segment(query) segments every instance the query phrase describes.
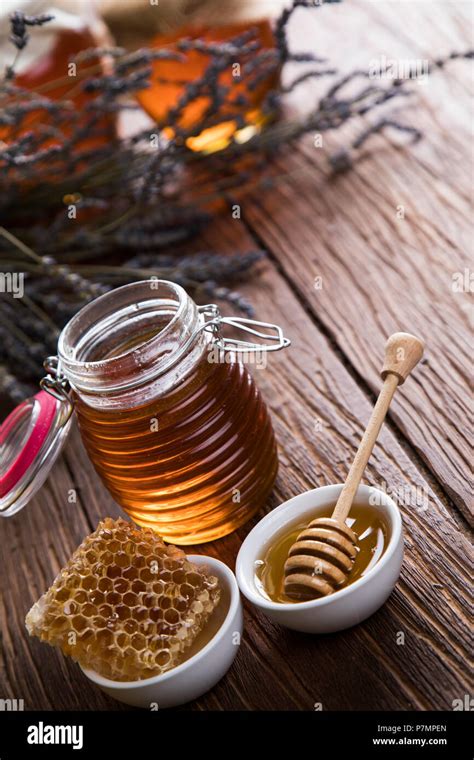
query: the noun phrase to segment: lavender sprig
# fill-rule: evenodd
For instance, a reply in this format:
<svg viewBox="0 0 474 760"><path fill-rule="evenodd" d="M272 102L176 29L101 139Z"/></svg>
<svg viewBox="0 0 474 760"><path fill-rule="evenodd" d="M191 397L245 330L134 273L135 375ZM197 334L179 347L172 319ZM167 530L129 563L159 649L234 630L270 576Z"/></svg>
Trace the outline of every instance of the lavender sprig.
<svg viewBox="0 0 474 760"><path fill-rule="evenodd" d="M41 26L54 19L54 16L49 14L44 14L33 16L26 15L20 11L15 11L10 15L11 29L10 40L18 50L22 50L26 45L29 39L29 35L27 31L27 26Z"/></svg>
<svg viewBox="0 0 474 760"><path fill-rule="evenodd" d="M184 256L182 243L209 222L218 207L229 208L229 198L237 200L258 185L270 188L278 179L266 172L272 157L307 133L334 131L371 113L379 114L347 147L329 158L334 171L346 171L367 139L384 129L394 129L418 140L420 131L393 118L385 107L412 94L416 71L390 83L369 81L368 72L356 71L344 76L315 52L295 53L289 48L287 30L292 14L301 9L313 10L323 3L312 0L294 0L275 23L273 48L261 48L257 29L249 29L222 43L183 38L173 50L104 48L84 50L71 59L79 69L73 82L66 75L33 93L15 83L15 64L30 39L28 29L47 23L53 16L27 16L19 11L11 15L11 37L17 55L0 84L2 140L0 144L0 225L0 270L25 272L25 296L21 304L7 295L0 302L0 391L16 399L41 375L41 357L54 352L58 331L82 305L113 287L131 280L157 276L179 282L200 300L222 300L249 315L252 307L233 286L249 274L264 254L258 250L228 257L212 250ZM167 86L170 80L154 74L153 61L166 60L185 61L190 53L202 55L206 63L203 73L193 81L173 79L174 86L182 88L179 99L163 118L134 136L118 138L114 131L113 115L138 106L133 97L150 83ZM322 76L330 78L326 92L300 119L279 119L282 98L304 82ZM223 123L234 123L236 133L220 151L212 153L190 151L190 140ZM245 114L254 107L255 92L267 82L269 88L259 105L263 126L251 127L252 137L243 141L236 138L249 125ZM301 75L297 73L286 87L277 75L287 62L310 64ZM473 58L472 50L434 59L430 69L443 68L449 61ZM187 118L189 107L203 106L192 124ZM62 87L66 95L58 100L47 96L55 87ZM240 66L240 76L228 77L236 61ZM81 108L74 99L81 93Z"/></svg>

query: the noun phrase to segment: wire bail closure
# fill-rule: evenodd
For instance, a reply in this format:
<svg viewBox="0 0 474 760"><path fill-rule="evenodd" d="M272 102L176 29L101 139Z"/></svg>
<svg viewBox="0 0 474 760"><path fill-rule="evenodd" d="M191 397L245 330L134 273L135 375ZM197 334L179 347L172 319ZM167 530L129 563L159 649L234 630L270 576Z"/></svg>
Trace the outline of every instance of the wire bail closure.
<svg viewBox="0 0 474 760"><path fill-rule="evenodd" d="M44 360L43 365L48 374L40 380L40 388L45 391L62 403L66 403L68 408L65 411L65 418L63 424L67 423L73 412L74 407L68 392L68 382L61 370L58 356L49 356Z"/></svg>
<svg viewBox="0 0 474 760"><path fill-rule="evenodd" d="M230 317L222 317L219 308L216 304L206 304L198 307L198 313L202 318L202 322L166 365L161 370L161 374L177 364L200 335L205 332L212 334L214 346L223 351L237 353L251 353L277 351L290 345L290 340L284 337L282 330L278 325L246 318ZM60 361L57 356L50 356L45 360L43 365L47 374L40 382L41 388L63 404L67 404L64 425L72 415L74 406L69 394L69 383L62 371ZM268 342L260 343L225 337L221 335L221 328L226 325L235 328ZM128 388L134 387L141 382L138 377L136 383L129 384Z"/></svg>
<svg viewBox="0 0 474 760"><path fill-rule="evenodd" d="M222 317L217 304L208 304L198 307L198 311L204 318L204 322L195 332L190 340L194 340L201 331L213 333L215 340L214 345L224 351L230 351L238 353L248 352L253 353L261 351L277 351L289 346L291 342L283 335L283 331L278 325L246 318L232 317ZM257 337L270 342L268 343L260 343L224 337L220 334L221 329L225 324ZM256 328L264 328L273 332L267 332ZM211 317L207 322L206 317Z"/></svg>

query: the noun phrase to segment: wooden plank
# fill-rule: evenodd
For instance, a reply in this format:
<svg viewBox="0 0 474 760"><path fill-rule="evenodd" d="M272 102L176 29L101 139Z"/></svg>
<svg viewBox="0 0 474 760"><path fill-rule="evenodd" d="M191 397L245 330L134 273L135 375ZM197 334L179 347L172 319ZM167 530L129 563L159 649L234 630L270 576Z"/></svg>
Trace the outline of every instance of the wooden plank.
<svg viewBox="0 0 474 760"><path fill-rule="evenodd" d="M192 709L313 709L316 702L322 702L324 709L449 709L451 700L468 691L465 663L469 655L466 611L468 542L462 527L457 526L439 495L432 491L422 473L399 444L389 425L384 429L367 473L367 483L386 483L408 503L401 504L407 533L407 549L401 581L387 605L368 621L348 632L322 637L300 635L277 627L246 605L245 639L233 668L216 689L196 702ZM76 433L45 487L25 512L0 524L0 539L4 547L3 576L8 582L3 603L7 623L4 638L3 694L25 698L26 708L109 709L118 706L91 687L76 666L45 645L29 640L22 624L27 609L50 582L71 551L103 515L120 513L96 478ZM340 361L327 339L318 329L270 263L264 265L256 282L243 288L256 305L258 317L280 322L294 342L291 350L271 357L266 370L257 371L257 380L270 404L280 447L281 474L268 508L309 487L342 481L370 411L370 402ZM238 222L223 220L208 231L200 244L223 250L245 250L253 245ZM234 566L235 556L250 524L226 539L200 548ZM409 497L415 488L426 490L430 508L423 512L411 506ZM70 488L77 489L77 504L67 503ZM405 646L397 646L398 632L405 634Z"/></svg>
<svg viewBox="0 0 474 760"><path fill-rule="evenodd" d="M328 183L312 148L304 148L279 166L282 173L294 169L295 177L273 195L242 209L277 261L287 283L269 262L262 267L259 277L243 290L256 305L258 318L280 322L294 341L290 351L271 357L267 370L255 372L271 409L280 446L280 475L268 509L305 488L342 481L370 411L370 391L379 388L376 357L367 354L366 324L373 324L369 337L378 347L393 328L431 329L434 349L419 376L408 381L382 434L367 473L367 483L386 485L400 503L406 528L406 555L400 583L387 604L371 619L349 631L326 637L303 636L277 627L247 606L244 642L232 670L213 691L193 704L190 709L313 709L317 701L326 709L451 709L451 702L469 692L468 667L470 652L467 610L470 558L467 530L431 472L465 510L465 490L459 474L465 459L464 358L459 364L449 340L464 354L466 333L458 300L446 298L446 272L462 265L467 233L468 167L463 139L464 87L448 72L438 79L444 88L435 109L414 112L429 128L429 139L408 153L388 149L386 139L375 142L376 152L350 176ZM0 521L2 560L0 696L25 699L26 709L121 709L92 687L75 666L53 650L26 636L24 615L86 533L105 515L121 513L96 478L76 432L41 493L27 509L11 520ZM401 21L387 3L358 3L315 11L318 42L332 50L343 46L348 61L372 36L384 50L388 36L394 47L416 36L417 3L404 3ZM196 246L233 251L250 249L256 244L242 224L228 217L210 228ZM422 45L454 45L462 31L459 14L438 16L431 3L430 19L422 17L429 36ZM404 325L376 294L381 282L370 273L385 262L384 288L418 296L427 312L404 305ZM251 524L234 535L199 550L220 557L233 568L237 551ZM412 226L395 226L391 214L398 197L406 201ZM433 125L451 119L457 124L454 134L434 138ZM449 375L442 397L436 394L431 377ZM448 450L429 438L423 414ZM358 269L350 268L347 253L353 240ZM428 510L420 510L413 502L421 490ZM322 274L323 291L312 289L313 277ZM412 251L424 250L421 272ZM301 180L308 168L314 176L309 186ZM68 502L71 487L77 490L77 504ZM413 458L413 444L427 464ZM456 333L449 335L449 326L459 322ZM293 294L295 287L305 303L301 304ZM445 469L452 456L454 473ZM427 290L438 307L422 294ZM292 254L301 249L302 262ZM403 632L405 644L396 643Z"/></svg>
<svg viewBox="0 0 474 760"><path fill-rule="evenodd" d="M242 204L242 213L258 240L274 254L283 272L355 373L375 392L379 382L380 347L390 333L399 329L415 332L427 340L427 360L392 407L392 418L466 518L472 516L472 410L469 381L472 374L470 312L468 283L472 237L470 202L472 198L472 153L470 147L470 124L472 120L471 86L468 62L456 62L431 75L426 85L414 85L415 93L412 107L407 100L397 112L398 119L421 128L425 136L419 145L399 150L384 137L373 138L362 159L350 173L329 180L325 162L312 137L276 162L277 187L269 193L257 192ZM366 71L382 49L387 56L403 60L431 58L469 47L470 12L466 3L414 3L370 2L364 0L344 7L344 24L325 8L311 28L307 15L299 17L293 31L296 46L311 45L325 55L344 47L344 60ZM340 135L324 137L325 152L350 142L354 130L345 131ZM308 87L294 107L305 108L315 100Z"/></svg>

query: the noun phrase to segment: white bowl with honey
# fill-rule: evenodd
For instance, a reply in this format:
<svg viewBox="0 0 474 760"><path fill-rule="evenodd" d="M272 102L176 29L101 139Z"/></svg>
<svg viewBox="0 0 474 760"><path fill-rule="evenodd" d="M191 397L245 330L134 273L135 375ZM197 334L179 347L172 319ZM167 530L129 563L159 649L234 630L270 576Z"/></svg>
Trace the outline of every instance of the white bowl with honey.
<svg viewBox="0 0 474 760"><path fill-rule="evenodd" d="M401 514L395 502L384 492L372 487L359 485L347 524L358 536L358 552L352 569L344 583L331 595L307 601L297 601L284 594L284 565L290 548L302 528L315 518L329 516L344 485L336 484L307 491L285 502L268 514L257 524L244 541L237 557L236 570L237 581L244 596L275 622L295 630L312 633L330 633L356 625L374 613L386 600L395 586L401 570L404 544Z"/></svg>

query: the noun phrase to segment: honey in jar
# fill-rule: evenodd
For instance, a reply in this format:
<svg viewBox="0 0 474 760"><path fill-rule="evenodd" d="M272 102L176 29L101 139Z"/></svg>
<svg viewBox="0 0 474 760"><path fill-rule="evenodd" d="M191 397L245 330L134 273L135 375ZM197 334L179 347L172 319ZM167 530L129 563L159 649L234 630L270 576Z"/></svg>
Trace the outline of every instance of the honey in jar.
<svg viewBox="0 0 474 760"><path fill-rule="evenodd" d="M25 109L19 122L11 127L6 120L0 128L0 140L7 144L15 142L20 136L31 133L39 139L38 145L43 151L55 145L63 146L65 141L71 138L75 130L83 130L90 119L88 110L91 106L93 97L82 87L84 75L80 66L71 69L70 64L81 51L107 44L110 40L102 25L91 12L82 16L64 12L52 15L51 20L43 25L34 27L29 36L28 43L15 63L13 82L15 86L36 95L34 109ZM75 141L74 150L79 153L101 147L113 139L115 135L115 120L107 113L96 120L94 127L88 127L87 134ZM61 101L74 105L69 118L60 117L48 107L49 103L57 104ZM10 65L14 49L5 45L0 54L0 65ZM3 107L13 107L18 97L14 92L10 96L4 95ZM50 172L59 182L57 163L50 160ZM105 59L100 59L100 69L105 71ZM44 170L48 168L46 158L41 165ZM43 136L50 131L49 137ZM27 102L26 95L22 100Z"/></svg>
<svg viewBox="0 0 474 760"><path fill-rule="evenodd" d="M216 344L216 330L223 321L214 305L199 308L180 286L168 282L156 280L127 285L98 298L83 309L66 326L59 339L59 367L71 386L81 435L91 461L110 493L137 524L155 529L166 540L179 544L194 544L218 539L239 527L264 505L277 474L277 451L271 421L255 382L245 366L228 353L222 362L209 349ZM206 322L205 311L213 318Z"/></svg>
<svg viewBox="0 0 474 760"><path fill-rule="evenodd" d="M356 533L358 540L356 548L357 552L353 567L345 581L337 590L346 587L365 575L381 559L389 540L388 528L380 513L375 507L356 503L351 508L350 515L346 520L346 524ZM272 601L282 603L298 603L298 601L284 593L284 565L290 549L300 532L316 517L330 517L334 509L334 505L303 521L296 524L276 538L264 556L258 562L255 569L257 587L263 595Z"/></svg>

